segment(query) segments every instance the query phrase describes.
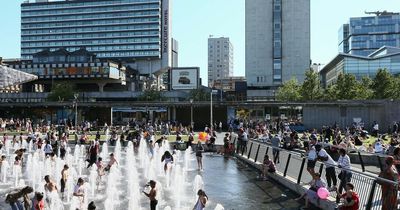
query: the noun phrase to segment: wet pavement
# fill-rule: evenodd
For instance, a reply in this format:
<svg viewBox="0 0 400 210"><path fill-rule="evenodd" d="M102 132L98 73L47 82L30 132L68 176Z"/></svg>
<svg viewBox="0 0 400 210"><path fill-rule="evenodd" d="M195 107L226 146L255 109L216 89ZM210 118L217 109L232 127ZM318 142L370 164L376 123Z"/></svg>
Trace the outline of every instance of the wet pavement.
<svg viewBox="0 0 400 210"><path fill-rule="evenodd" d="M194 171L190 173L198 173L202 174L205 185L205 190L210 200L209 205L211 207L215 206L217 202L222 204L226 210L256 210L283 209L290 210L299 209L303 204L293 200L299 196L278 183L271 181L264 181L257 179L257 173L255 169L233 158L226 158L222 156L213 154L204 154L204 166L205 170L202 172ZM309 208L312 209L319 209L317 208Z"/></svg>

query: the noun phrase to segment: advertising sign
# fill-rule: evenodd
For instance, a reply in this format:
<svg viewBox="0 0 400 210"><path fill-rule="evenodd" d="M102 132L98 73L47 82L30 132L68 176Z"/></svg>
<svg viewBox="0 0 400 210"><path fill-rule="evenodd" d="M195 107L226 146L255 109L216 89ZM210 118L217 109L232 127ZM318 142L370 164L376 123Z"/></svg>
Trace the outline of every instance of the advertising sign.
<svg viewBox="0 0 400 210"><path fill-rule="evenodd" d="M171 79L172 89L175 90L182 90L197 89L198 87L199 68L197 67L191 67L189 68L173 68L171 72Z"/></svg>

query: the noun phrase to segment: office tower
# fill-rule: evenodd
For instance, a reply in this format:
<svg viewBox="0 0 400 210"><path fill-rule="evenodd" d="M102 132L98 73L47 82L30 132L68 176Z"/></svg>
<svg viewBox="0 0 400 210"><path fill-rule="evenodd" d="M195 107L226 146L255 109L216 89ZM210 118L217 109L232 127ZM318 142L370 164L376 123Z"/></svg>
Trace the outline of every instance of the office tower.
<svg viewBox="0 0 400 210"><path fill-rule="evenodd" d="M375 16L359 17L352 17L348 24L344 24L339 30L339 53L347 53L355 55L367 56L384 46L393 47L400 47L400 14L385 11L381 12L377 11L378 12L366 12L366 14L375 14Z"/></svg>
<svg viewBox="0 0 400 210"><path fill-rule="evenodd" d="M228 37L224 37L216 38L210 37L208 40L208 83L209 87L213 87L214 81L223 79L229 77L233 75L233 46Z"/></svg>
<svg viewBox="0 0 400 210"><path fill-rule="evenodd" d="M252 0L245 2L246 17L245 20L246 48L245 69L248 88L248 96L271 96L272 90L276 88L286 81L295 78L301 83L304 79L304 72L310 68L310 0Z"/></svg>
<svg viewBox="0 0 400 210"><path fill-rule="evenodd" d="M33 54L46 49L53 51L63 48L68 51L72 52L84 47L90 52L95 53L98 59L104 58L125 63L143 73L151 74L171 66L171 32L170 5L169 0L85 0L64 1L32 0L21 3L21 59L26 60L32 59Z"/></svg>

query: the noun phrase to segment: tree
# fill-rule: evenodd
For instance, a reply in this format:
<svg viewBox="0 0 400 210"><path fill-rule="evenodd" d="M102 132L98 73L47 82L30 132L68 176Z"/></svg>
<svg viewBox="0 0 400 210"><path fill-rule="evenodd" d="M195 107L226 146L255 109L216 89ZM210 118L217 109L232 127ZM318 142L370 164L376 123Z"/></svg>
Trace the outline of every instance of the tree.
<svg viewBox="0 0 400 210"><path fill-rule="evenodd" d="M50 93L48 96L48 100L53 101L60 101L58 102L68 101L74 98L74 96L75 90L73 85L69 83L65 82L60 82L62 83L58 83L54 84Z"/></svg>
<svg viewBox="0 0 400 210"><path fill-rule="evenodd" d="M361 100L365 100L370 99L373 97L373 91L371 88L373 82L371 78L367 77L363 77L358 83L356 88L356 92L355 99Z"/></svg>
<svg viewBox="0 0 400 210"><path fill-rule="evenodd" d="M311 101L319 99L322 97L322 90L318 73L317 73L311 69L305 72L305 79L301 87L301 95L303 100L307 101Z"/></svg>
<svg viewBox="0 0 400 210"><path fill-rule="evenodd" d="M336 84L337 92L337 99L340 100L350 100L355 99L357 91L356 91L358 84L358 83L354 75L352 74L339 74Z"/></svg>
<svg viewBox="0 0 400 210"><path fill-rule="evenodd" d="M338 95L337 86L336 84L332 84L330 85L324 90L324 94L323 96L324 100L331 101L337 100Z"/></svg>
<svg viewBox="0 0 400 210"><path fill-rule="evenodd" d="M148 89L150 90L145 90L142 95L138 97L138 100L141 101L162 101L164 99L163 96L162 96L160 91L153 89Z"/></svg>
<svg viewBox="0 0 400 210"><path fill-rule="evenodd" d="M392 98L392 92L391 88L392 88L394 84L393 83L395 82L392 75L385 69L379 69L374 79L373 80L372 86L373 92L373 98L378 99Z"/></svg>
<svg viewBox="0 0 400 210"><path fill-rule="evenodd" d="M301 87L298 83L296 79L293 78L293 79L287 81L283 83L284 84L280 87L279 87L276 98L281 101L299 101L301 98L300 91Z"/></svg>
<svg viewBox="0 0 400 210"><path fill-rule="evenodd" d="M391 86L392 87L390 87L388 92L390 97L388 98L393 99L400 99L400 77L393 77L392 79Z"/></svg>
<svg viewBox="0 0 400 210"><path fill-rule="evenodd" d="M205 89L192 89L189 94L188 100L189 99L193 99L193 101L209 101L210 99L210 93L205 91Z"/></svg>

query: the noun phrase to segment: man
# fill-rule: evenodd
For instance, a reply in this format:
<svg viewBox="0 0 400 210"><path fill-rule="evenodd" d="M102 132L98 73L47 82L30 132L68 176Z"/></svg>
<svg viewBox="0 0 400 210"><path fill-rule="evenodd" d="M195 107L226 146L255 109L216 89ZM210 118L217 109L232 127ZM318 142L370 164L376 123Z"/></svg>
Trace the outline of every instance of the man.
<svg viewBox="0 0 400 210"><path fill-rule="evenodd" d="M337 189L337 181L335 169L336 163L332 158L320 144L314 145L317 152L317 159L324 162L326 171L326 178L328 186L328 189L331 191L336 191ZM331 187L332 185L332 181L333 183L333 187Z"/></svg>
<svg viewBox="0 0 400 210"><path fill-rule="evenodd" d="M156 183L154 180L150 180L149 184L150 184L151 189L149 193L147 193L143 191L144 194L149 198L150 202L150 210L156 210L156 208L158 201L156 199L157 194Z"/></svg>
<svg viewBox="0 0 400 210"><path fill-rule="evenodd" d="M276 135L271 139L271 143L273 147L273 159L275 164L278 163L279 163L279 149L281 140L278 134L274 134Z"/></svg>
<svg viewBox="0 0 400 210"><path fill-rule="evenodd" d="M62 199L64 199L64 194L65 188L69 174L68 173L69 166L66 164L65 164L63 169L62 169L61 173L62 179L61 177L60 183L61 187Z"/></svg>

